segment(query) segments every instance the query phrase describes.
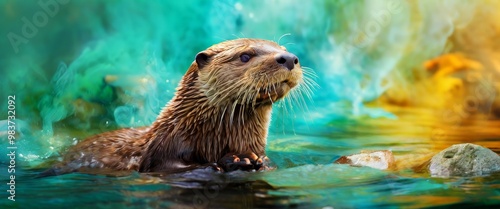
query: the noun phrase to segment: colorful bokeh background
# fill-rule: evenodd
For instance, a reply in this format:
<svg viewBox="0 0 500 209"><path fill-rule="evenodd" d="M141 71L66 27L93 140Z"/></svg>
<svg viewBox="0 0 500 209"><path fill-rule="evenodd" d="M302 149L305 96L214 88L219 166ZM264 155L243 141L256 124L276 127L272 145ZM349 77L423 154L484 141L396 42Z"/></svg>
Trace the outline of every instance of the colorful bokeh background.
<svg viewBox="0 0 500 209"><path fill-rule="evenodd" d="M287 168L301 165L328 164L341 155L354 153L364 149L387 149L393 151L401 169L418 167L431 155L452 144L471 141L500 153L500 100L498 96L500 92L500 0L432 0L410 1L374 0L323 0L311 1L289 0L251 1L228 0L224 1L143 1L121 0L106 1L90 0L86 1L66 0L29 1L1 0L0 5L0 87L0 118L1 142L7 144L7 96L15 94L19 154L18 163L29 168L44 166L61 155L69 146L93 134L124 127L144 126L154 121L161 108L170 100L181 77L193 60L196 53L218 42L238 38L262 38L276 41L298 56L302 65L314 69L316 86L311 97L275 105L268 149L278 166ZM7 152L5 145L0 150ZM3 154L2 161L8 161Z"/></svg>

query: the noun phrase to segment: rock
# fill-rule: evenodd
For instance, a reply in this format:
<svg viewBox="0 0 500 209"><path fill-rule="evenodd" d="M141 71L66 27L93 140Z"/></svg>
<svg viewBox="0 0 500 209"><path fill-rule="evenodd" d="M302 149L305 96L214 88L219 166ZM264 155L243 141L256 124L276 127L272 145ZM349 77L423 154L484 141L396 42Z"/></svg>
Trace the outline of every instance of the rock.
<svg viewBox="0 0 500 209"><path fill-rule="evenodd" d="M381 170L385 170L394 166L394 158L392 152L387 150L380 151L375 151L371 152L367 151L362 152L359 154L350 155L341 157L333 163L344 164L348 164L354 166L365 166L370 167Z"/></svg>
<svg viewBox="0 0 500 209"><path fill-rule="evenodd" d="M461 144L454 145L440 152L433 157L432 157L429 168L431 175L437 177L464 176L477 176L486 175L492 172L500 171L500 156L491 150L490 149L474 144L467 143Z"/></svg>

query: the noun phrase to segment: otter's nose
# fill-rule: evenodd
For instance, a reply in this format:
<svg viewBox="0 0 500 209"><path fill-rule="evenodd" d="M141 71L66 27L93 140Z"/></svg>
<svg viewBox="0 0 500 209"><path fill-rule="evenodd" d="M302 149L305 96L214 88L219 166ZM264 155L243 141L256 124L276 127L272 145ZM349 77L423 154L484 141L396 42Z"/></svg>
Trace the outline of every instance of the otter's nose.
<svg viewBox="0 0 500 209"><path fill-rule="evenodd" d="M294 68L295 64L298 64L298 58L294 54L288 53L280 53L275 56L276 62L286 67L290 70L291 70Z"/></svg>

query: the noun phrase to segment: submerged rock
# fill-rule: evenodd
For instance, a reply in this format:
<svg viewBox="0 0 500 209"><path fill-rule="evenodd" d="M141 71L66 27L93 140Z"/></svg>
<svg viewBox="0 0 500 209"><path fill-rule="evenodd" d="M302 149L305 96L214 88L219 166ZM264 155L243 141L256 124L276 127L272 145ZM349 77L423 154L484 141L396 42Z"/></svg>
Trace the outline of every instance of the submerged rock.
<svg viewBox="0 0 500 209"><path fill-rule="evenodd" d="M460 144L454 145L436 154L431 160L429 169L432 176L446 177L453 176L476 176L485 175L496 171L500 171L500 156L491 150L490 149L474 144L466 143L464 144Z"/></svg>
<svg viewBox="0 0 500 209"><path fill-rule="evenodd" d="M354 166L365 166L381 170L385 170L394 166L394 158L392 152L387 150L382 150L384 151L363 152L359 154L355 154L341 157L334 163L343 164L348 164Z"/></svg>

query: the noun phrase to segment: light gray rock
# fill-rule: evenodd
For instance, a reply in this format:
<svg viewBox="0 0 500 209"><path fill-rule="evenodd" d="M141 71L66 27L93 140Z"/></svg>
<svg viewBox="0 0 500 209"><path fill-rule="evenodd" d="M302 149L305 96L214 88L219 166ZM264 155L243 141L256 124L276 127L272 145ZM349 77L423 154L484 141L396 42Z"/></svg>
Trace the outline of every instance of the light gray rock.
<svg viewBox="0 0 500 209"><path fill-rule="evenodd" d="M348 164L354 166L365 166L370 167L381 170L386 170L395 167L395 162L394 157L391 151L387 150L382 150L380 151L362 151L362 153L345 156L343 156L335 161L334 163L343 164Z"/></svg>
<svg viewBox="0 0 500 209"><path fill-rule="evenodd" d="M431 175L437 177L464 176L477 176L486 175L492 172L500 171L500 156L491 150L490 149L474 144L466 143L464 144L459 144L453 145L435 155L431 160L429 168Z"/></svg>

